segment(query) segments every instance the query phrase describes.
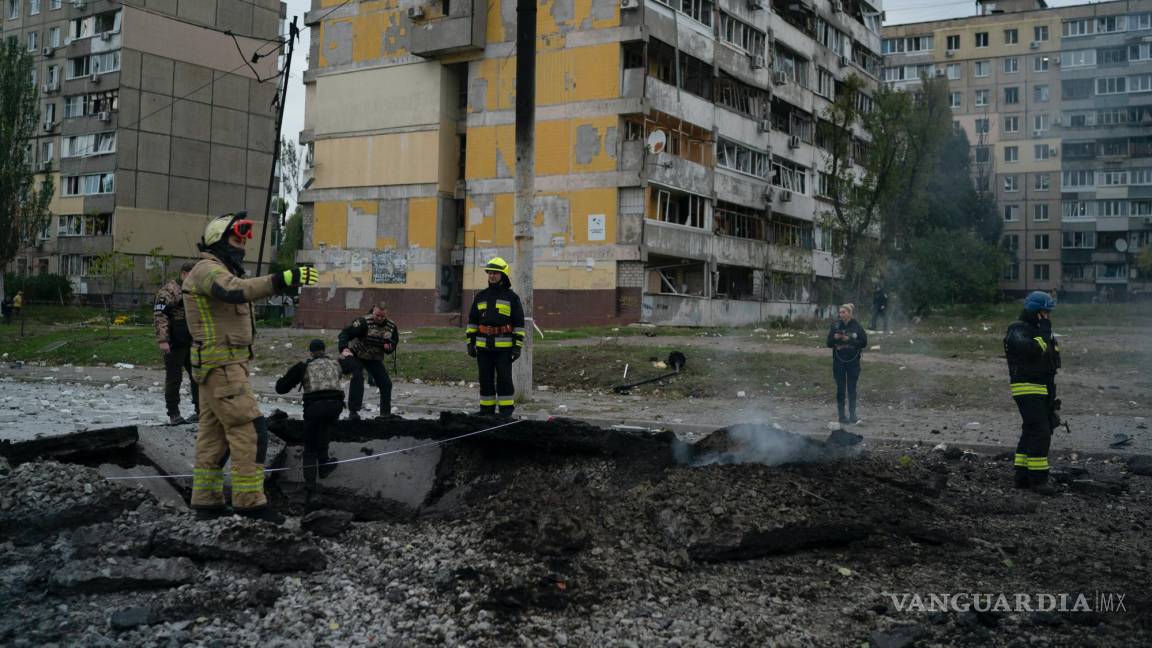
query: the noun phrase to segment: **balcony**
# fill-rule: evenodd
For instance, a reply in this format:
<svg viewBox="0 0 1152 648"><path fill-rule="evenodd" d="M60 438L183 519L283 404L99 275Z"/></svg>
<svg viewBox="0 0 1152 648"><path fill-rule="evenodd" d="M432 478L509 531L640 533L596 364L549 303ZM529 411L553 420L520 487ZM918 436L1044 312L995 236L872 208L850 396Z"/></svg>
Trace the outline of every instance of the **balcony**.
<svg viewBox="0 0 1152 648"><path fill-rule="evenodd" d="M487 5L476 6L476 0L443 0L414 5L408 9L408 18L411 28L411 52L419 57L431 58L465 52L481 51L485 47Z"/></svg>
<svg viewBox="0 0 1152 648"><path fill-rule="evenodd" d="M701 165L667 153L650 156L645 175L652 182L693 193L706 196L712 192L712 174L709 169Z"/></svg>
<svg viewBox="0 0 1152 648"><path fill-rule="evenodd" d="M649 76L647 80L647 98L651 103L653 109L671 116L682 119L710 131L714 126L715 118L715 107L712 102L677 88L654 77Z"/></svg>

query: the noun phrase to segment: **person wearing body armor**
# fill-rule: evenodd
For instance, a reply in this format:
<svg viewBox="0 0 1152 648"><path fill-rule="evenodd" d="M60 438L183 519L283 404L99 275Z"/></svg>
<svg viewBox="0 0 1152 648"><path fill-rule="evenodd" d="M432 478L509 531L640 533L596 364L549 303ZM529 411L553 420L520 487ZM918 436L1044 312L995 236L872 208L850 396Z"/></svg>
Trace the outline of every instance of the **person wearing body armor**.
<svg viewBox="0 0 1152 648"><path fill-rule="evenodd" d="M399 336L397 325L389 319L386 303L375 304L367 317L359 317L340 332L338 340L341 358L345 371L352 374L348 397L349 419L359 421L363 402L364 384L364 372L368 373L378 388L380 396L380 418L391 416L392 383L383 361L384 357L393 353L398 346Z"/></svg>
<svg viewBox="0 0 1152 648"><path fill-rule="evenodd" d="M511 417L514 411L514 387L512 375L512 365L520 356L525 334L525 318L520 298L511 288L508 263L496 256L485 265L489 285L476 295L469 312L467 334L469 355L477 360L480 389L480 415L495 414L498 405L500 416Z"/></svg>
<svg viewBox="0 0 1152 648"><path fill-rule="evenodd" d="M325 343L315 338L309 345L310 358L293 366L276 383L276 392L283 395L300 386L303 392L304 450L302 460L306 490L309 497L316 491L317 475L323 480L337 467L328 453L330 426L337 421L344 407L344 394L340 379L344 371L339 361L325 355Z"/></svg>
<svg viewBox="0 0 1152 648"><path fill-rule="evenodd" d="M181 268L179 281L174 279L169 281L156 293L153 310L154 328L158 346L163 354L165 370L165 403L170 426L199 421L198 385L192 377L190 350L192 339L186 322L182 291L182 284L194 266L194 262L186 262ZM181 383L185 372L188 376L194 413L186 419L180 415L179 404Z"/></svg>
<svg viewBox="0 0 1152 648"><path fill-rule="evenodd" d="M235 513L279 523L284 519L268 509L264 488L264 463L268 441L267 423L259 409L250 384L248 363L252 358L255 324L249 302L302 285L313 285L319 280L316 270L306 266L256 278L246 278L242 264L246 242L252 238L254 226L243 211L219 217L210 221L198 246L202 254L182 284L185 313L192 340L191 359L194 380L199 384L200 406L191 505L199 517L206 518L229 513L225 505L223 462L229 455L232 461L231 482L231 503Z"/></svg>
<svg viewBox="0 0 1152 648"><path fill-rule="evenodd" d="M839 424L859 423L857 415L857 384L861 368L861 353L867 346L867 336L865 330L853 317L854 305L849 303L839 306L839 318L831 326L827 336L826 345L833 350L833 371L837 389L836 395ZM845 413L845 395L849 406L847 417Z"/></svg>
<svg viewBox="0 0 1152 648"><path fill-rule="evenodd" d="M1011 393L1022 419L1022 430L1014 461L1014 481L1016 487L1048 495L1056 494L1057 490L1049 481L1049 469L1048 456L1053 428L1058 423L1055 377L1060 365L1059 344L1052 334L1050 314L1056 305L1051 296L1041 291L1034 291L1028 295L1018 320L1010 325L1003 341L1004 349L1009 371Z"/></svg>

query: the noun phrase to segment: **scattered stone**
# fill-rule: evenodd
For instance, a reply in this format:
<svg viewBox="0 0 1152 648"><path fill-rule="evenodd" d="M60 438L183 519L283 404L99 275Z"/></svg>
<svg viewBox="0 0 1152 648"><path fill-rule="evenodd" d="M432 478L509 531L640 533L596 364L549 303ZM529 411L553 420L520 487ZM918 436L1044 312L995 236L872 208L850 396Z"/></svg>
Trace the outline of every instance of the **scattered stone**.
<svg viewBox="0 0 1152 648"><path fill-rule="evenodd" d="M155 556L186 556L198 560L225 560L243 564L254 565L267 572L316 571L323 570L328 562L324 552L309 539L285 528L236 516L217 520L210 523L190 523L174 526L160 526L154 537Z"/></svg>
<svg viewBox="0 0 1152 648"><path fill-rule="evenodd" d="M927 634L927 630L919 624L898 626L884 631L879 630L872 632L869 638L871 648L907 648L914 645L921 638Z"/></svg>
<svg viewBox="0 0 1152 648"><path fill-rule="evenodd" d="M350 526L355 516L351 512L336 510L325 509L308 513L301 521L301 528L309 532L320 536L329 537L337 536L345 532Z"/></svg>
<svg viewBox="0 0 1152 648"><path fill-rule="evenodd" d="M1148 455L1137 455L1130 458L1127 463L1127 468L1130 473L1143 476L1152 476L1152 456Z"/></svg>
<svg viewBox="0 0 1152 648"><path fill-rule="evenodd" d="M109 622L113 628L119 630L126 630L145 625L150 625L156 623L158 619L156 614L150 607L142 606L135 606L114 611Z"/></svg>
<svg viewBox="0 0 1152 648"><path fill-rule="evenodd" d="M965 424L964 427L965 430L977 430L981 428L981 423L973 421Z"/></svg>
<svg viewBox="0 0 1152 648"><path fill-rule="evenodd" d="M193 562L187 558L138 558L123 557L115 559L95 559L69 562L52 573L48 583L55 591L70 591L84 593L103 593L128 590L163 588L172 587L192 582L197 577L197 570Z"/></svg>
<svg viewBox="0 0 1152 648"><path fill-rule="evenodd" d="M1094 479L1077 479L1072 481L1070 485L1073 492L1090 495L1107 495L1112 496L1119 495L1127 490L1127 485L1122 482L1099 481Z"/></svg>

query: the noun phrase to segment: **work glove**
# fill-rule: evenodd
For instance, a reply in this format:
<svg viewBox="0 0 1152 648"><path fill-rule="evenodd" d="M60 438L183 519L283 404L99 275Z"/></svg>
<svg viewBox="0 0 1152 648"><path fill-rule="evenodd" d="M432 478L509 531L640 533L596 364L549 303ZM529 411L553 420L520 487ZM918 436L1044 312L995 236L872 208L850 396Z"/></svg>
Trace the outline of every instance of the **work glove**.
<svg viewBox="0 0 1152 648"><path fill-rule="evenodd" d="M477 352L476 347L474 342L469 342L467 346L467 351L469 356L473 358L477 357Z"/></svg>
<svg viewBox="0 0 1152 648"><path fill-rule="evenodd" d="M511 358L512 362L517 361L521 355L521 349L518 347L513 347L511 351Z"/></svg>
<svg viewBox="0 0 1152 648"><path fill-rule="evenodd" d="M394 347L390 342L385 342L382 346L383 352L386 354L392 354L394 351Z"/></svg>
<svg viewBox="0 0 1152 648"><path fill-rule="evenodd" d="M1042 337L1046 340L1050 340L1052 333L1052 325L1050 320L1046 319L1038 319L1038 328Z"/></svg>
<svg viewBox="0 0 1152 648"><path fill-rule="evenodd" d="M306 286L318 284L319 276L318 271L312 267L302 266L294 269L286 270L281 275L286 286Z"/></svg>

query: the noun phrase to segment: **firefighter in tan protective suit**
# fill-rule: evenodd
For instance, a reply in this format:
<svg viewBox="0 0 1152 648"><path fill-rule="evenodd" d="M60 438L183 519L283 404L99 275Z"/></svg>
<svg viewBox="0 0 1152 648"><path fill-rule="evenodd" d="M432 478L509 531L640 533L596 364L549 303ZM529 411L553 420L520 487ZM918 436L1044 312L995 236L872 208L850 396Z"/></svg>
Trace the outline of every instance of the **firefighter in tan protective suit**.
<svg viewBox="0 0 1152 648"><path fill-rule="evenodd" d="M242 266L245 244L253 237L253 224L243 211L218 217L209 223L199 244L200 257L182 285L186 318L192 338L191 361L195 381L199 384L200 410L191 505L201 519L226 514L222 463L229 455L232 463L231 484L232 506L235 513L279 523L284 519L268 509L264 488L264 463L268 439L267 423L259 409L249 382L248 362L251 358L255 326L249 302L299 286L315 284L319 278L314 268L304 267L246 280Z"/></svg>

